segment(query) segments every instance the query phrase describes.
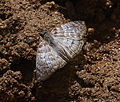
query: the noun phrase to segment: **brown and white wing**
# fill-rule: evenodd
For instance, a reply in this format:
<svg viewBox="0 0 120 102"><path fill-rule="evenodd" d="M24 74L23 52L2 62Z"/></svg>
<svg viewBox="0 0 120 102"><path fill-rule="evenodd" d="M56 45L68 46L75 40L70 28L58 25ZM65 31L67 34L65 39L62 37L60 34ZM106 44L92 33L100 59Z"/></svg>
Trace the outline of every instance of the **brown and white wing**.
<svg viewBox="0 0 120 102"><path fill-rule="evenodd" d="M70 22L60 25L62 26L55 27L51 32L51 36L53 40L53 42L60 51L60 52L65 55L63 55L64 57L68 56L68 60L70 58L72 58L78 54L81 50L83 46L84 43L83 38L84 34L85 36L86 31L86 27L84 22L82 21L72 21L74 22Z"/></svg>
<svg viewBox="0 0 120 102"><path fill-rule="evenodd" d="M53 48L50 46L49 45L45 40L41 39L41 40L38 47L36 59L36 76L38 80L44 80L46 79L53 73L58 69L63 67L66 63L66 61L61 58L57 53L58 52L55 52Z"/></svg>

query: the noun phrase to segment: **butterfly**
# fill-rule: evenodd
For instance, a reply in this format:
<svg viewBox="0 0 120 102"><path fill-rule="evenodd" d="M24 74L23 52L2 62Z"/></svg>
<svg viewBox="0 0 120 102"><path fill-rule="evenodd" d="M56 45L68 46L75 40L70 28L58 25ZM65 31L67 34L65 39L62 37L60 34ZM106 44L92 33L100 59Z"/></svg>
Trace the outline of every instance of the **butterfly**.
<svg viewBox="0 0 120 102"><path fill-rule="evenodd" d="M69 60L73 59L76 55L80 53L84 44L84 43L83 39L86 32L86 26L84 22L85 21L73 21L66 23L56 27L50 32L46 33L43 33L41 39L40 37L40 42L38 46L36 58L36 76L38 80L42 80L43 81L50 77L50 75L54 73L56 70L61 68L65 66Z"/></svg>

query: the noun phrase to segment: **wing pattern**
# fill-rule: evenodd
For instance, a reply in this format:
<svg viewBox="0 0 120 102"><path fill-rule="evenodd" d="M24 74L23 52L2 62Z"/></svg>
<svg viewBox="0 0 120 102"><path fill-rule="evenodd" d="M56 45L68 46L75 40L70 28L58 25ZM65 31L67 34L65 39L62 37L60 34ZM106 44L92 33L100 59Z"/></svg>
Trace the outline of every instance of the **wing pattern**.
<svg viewBox="0 0 120 102"><path fill-rule="evenodd" d="M38 47L36 59L36 75L38 80L44 80L46 79L53 73L58 69L63 67L67 62L68 61L79 53L82 49L84 43L83 38L86 32L86 27L84 22L82 21L72 21L74 22L69 22L61 25L61 26L56 27L49 33L45 34L45 38L46 36L47 40L41 38Z"/></svg>
<svg viewBox="0 0 120 102"><path fill-rule="evenodd" d="M83 41L83 37L86 32L86 27L84 22L82 21L73 21L75 22L70 22L62 25L53 29L51 32L51 37L53 38L55 45L56 43L57 48L61 50L60 52L64 54L65 53L66 55L67 53L68 58L72 58L78 54L81 50L84 43ZM64 56L66 56L65 54ZM64 49L64 52L63 51Z"/></svg>
<svg viewBox="0 0 120 102"><path fill-rule="evenodd" d="M42 40L41 41L38 47L36 61L36 67L37 69L36 76L38 80L44 80L46 79L59 68L63 67L66 63L66 61L61 58L57 53L58 52L55 52L53 48L50 46L49 45L46 41Z"/></svg>

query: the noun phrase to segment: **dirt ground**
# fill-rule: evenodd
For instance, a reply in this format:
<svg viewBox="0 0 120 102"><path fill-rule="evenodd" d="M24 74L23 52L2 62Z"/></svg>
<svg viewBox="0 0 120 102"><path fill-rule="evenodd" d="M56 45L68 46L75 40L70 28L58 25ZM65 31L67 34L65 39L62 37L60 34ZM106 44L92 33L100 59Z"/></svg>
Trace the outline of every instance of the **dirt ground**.
<svg viewBox="0 0 120 102"><path fill-rule="evenodd" d="M119 0L57 0L53 1L49 0L0 0L0 102L120 102L120 4ZM87 28L87 33L85 39L86 40L83 49L81 53L71 61L63 68L57 71L47 80L43 82L38 82L35 78L35 72L36 54L37 46L39 43L40 33L40 29L45 29L43 30L49 31L55 27L69 21L73 21L75 20L81 20L85 21Z"/></svg>

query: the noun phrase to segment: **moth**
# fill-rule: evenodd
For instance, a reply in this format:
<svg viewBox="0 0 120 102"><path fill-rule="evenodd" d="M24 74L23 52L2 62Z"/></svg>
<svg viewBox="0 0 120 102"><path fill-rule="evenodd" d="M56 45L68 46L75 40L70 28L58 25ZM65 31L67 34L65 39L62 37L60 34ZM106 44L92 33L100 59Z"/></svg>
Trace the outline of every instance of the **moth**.
<svg viewBox="0 0 120 102"><path fill-rule="evenodd" d="M86 26L84 22L85 21L73 21L66 23L56 27L50 32L46 33L43 33L41 39L40 37L40 42L38 46L36 58L36 76L38 80L42 80L43 81L50 77L50 75L54 73L56 70L61 68L65 66L69 60L73 59L76 55L80 53L84 44L84 43L83 39L86 32Z"/></svg>

